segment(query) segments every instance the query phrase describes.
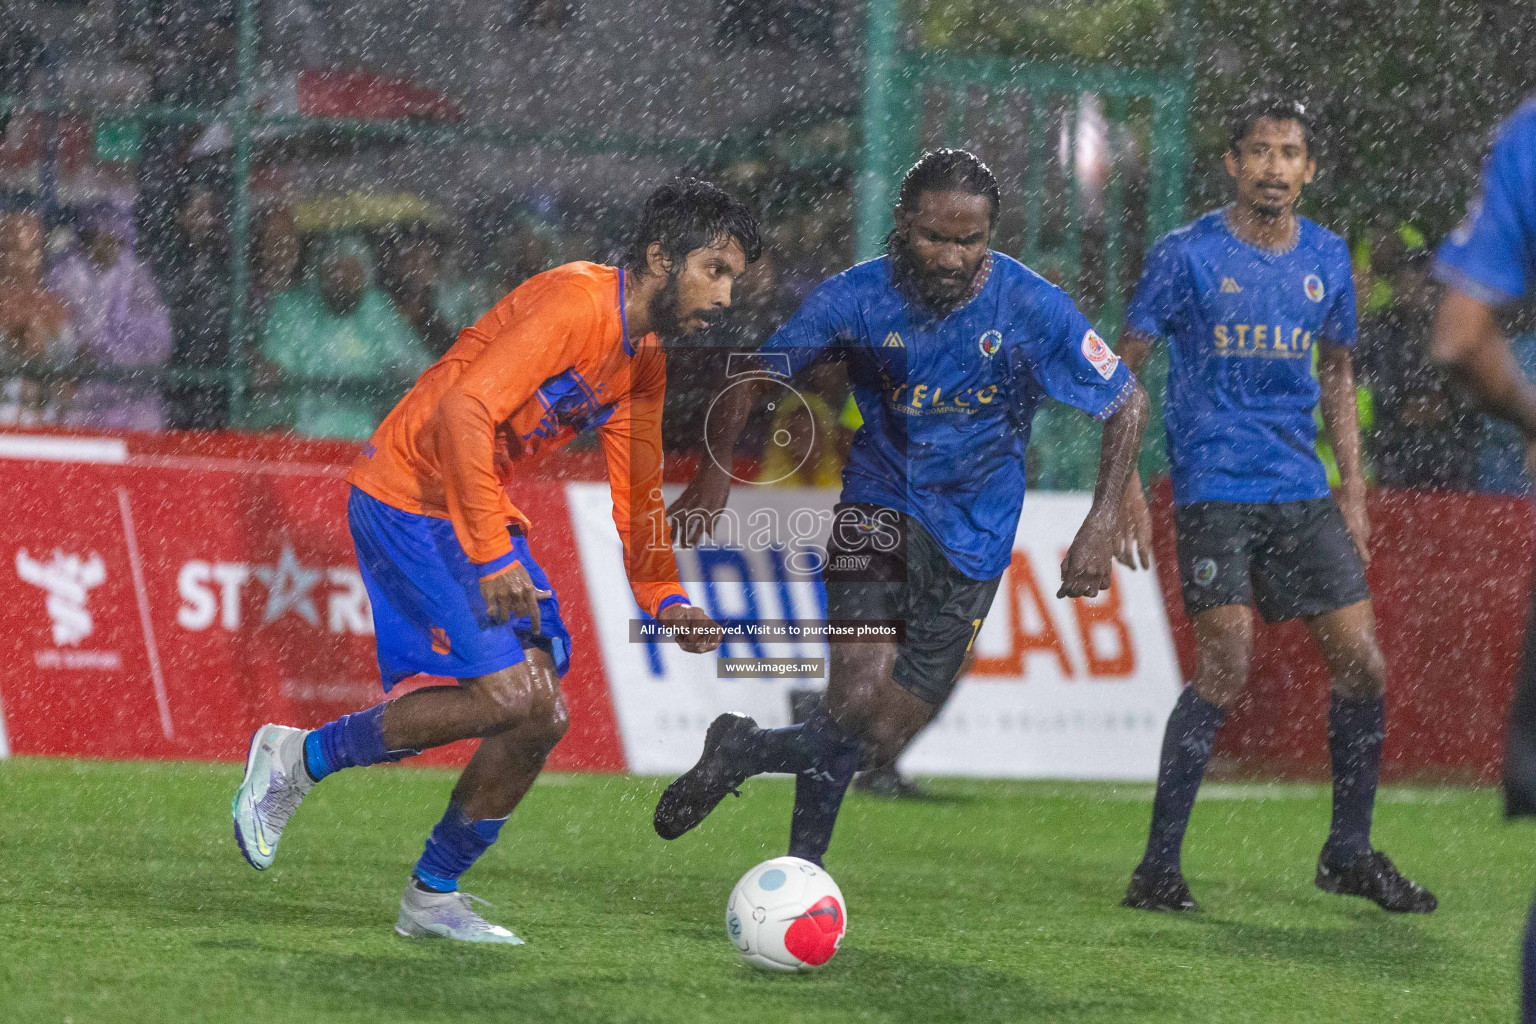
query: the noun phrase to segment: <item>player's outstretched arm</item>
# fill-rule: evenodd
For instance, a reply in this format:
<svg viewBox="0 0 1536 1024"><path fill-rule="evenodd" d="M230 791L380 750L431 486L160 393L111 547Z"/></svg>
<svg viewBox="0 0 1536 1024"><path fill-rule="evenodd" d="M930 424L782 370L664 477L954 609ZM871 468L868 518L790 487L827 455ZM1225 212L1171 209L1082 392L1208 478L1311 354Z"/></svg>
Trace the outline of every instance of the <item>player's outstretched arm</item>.
<svg viewBox="0 0 1536 1024"><path fill-rule="evenodd" d="M1500 327L1493 307L1452 286L1445 289L1436 320L1430 358L1486 412L1517 426L1527 438L1529 464L1536 450L1536 388L1523 371Z"/></svg>
<svg viewBox="0 0 1536 1024"><path fill-rule="evenodd" d="M1370 526L1365 504L1365 488L1358 421L1358 402L1350 347L1325 342L1320 347L1317 372L1320 389L1320 409L1340 473L1340 508L1361 559L1367 566L1370 562L1369 544Z"/></svg>
<svg viewBox="0 0 1536 1024"><path fill-rule="evenodd" d="M1153 537L1151 515L1138 471L1133 463L1131 474L1122 502L1115 557L1129 569L1150 569ZM1117 347L1119 355L1133 373L1139 374L1151 354L1155 339L1149 335L1126 326L1122 333Z"/></svg>
<svg viewBox="0 0 1536 1024"><path fill-rule="evenodd" d="M1149 400L1144 390L1136 383L1130 398L1105 422L1101 443L1100 465L1092 505L1069 550L1062 566L1062 584L1056 597L1093 597L1110 585L1112 562L1116 551L1122 507L1127 487L1132 478L1149 412Z"/></svg>
<svg viewBox="0 0 1536 1024"><path fill-rule="evenodd" d="M738 440L749 416L759 403L770 378L750 378L726 389L710 410L706 422L706 448L699 470L684 491L666 511L673 543L683 547L690 547L708 537L716 520L728 502L732 479L731 471Z"/></svg>

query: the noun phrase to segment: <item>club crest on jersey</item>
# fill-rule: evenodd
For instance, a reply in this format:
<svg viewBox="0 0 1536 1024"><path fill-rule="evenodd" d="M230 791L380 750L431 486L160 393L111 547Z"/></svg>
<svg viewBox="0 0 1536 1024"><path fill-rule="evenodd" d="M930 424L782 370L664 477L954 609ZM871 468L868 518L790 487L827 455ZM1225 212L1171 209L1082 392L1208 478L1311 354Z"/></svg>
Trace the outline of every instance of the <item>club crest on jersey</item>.
<svg viewBox="0 0 1536 1024"><path fill-rule="evenodd" d="M1304 279L1304 287L1306 295L1312 302L1321 302L1325 295L1325 289L1322 281L1317 274L1308 274Z"/></svg>
<svg viewBox="0 0 1536 1024"><path fill-rule="evenodd" d="M1194 581L1198 586L1207 587L1213 583L1217 574L1217 563L1212 559L1205 556L1196 560L1193 564L1193 575Z"/></svg>
<svg viewBox="0 0 1536 1024"><path fill-rule="evenodd" d="M991 357L1001 348L1002 334L996 330L988 330L982 334L978 340L980 350L984 356Z"/></svg>
<svg viewBox="0 0 1536 1024"><path fill-rule="evenodd" d="M893 331L888 334L883 343L882 347L887 348L904 348L904 343L899 333Z"/></svg>
<svg viewBox="0 0 1536 1024"><path fill-rule="evenodd" d="M1119 364L1119 358L1091 327L1082 338L1081 349L1083 355L1103 379L1107 380L1112 377Z"/></svg>

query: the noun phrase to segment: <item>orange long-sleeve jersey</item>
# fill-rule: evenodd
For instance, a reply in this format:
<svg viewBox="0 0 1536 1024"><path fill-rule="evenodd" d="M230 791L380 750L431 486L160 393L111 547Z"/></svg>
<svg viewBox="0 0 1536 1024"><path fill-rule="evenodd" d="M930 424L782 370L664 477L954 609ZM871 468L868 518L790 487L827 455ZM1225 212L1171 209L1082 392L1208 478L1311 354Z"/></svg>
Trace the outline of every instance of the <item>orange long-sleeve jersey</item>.
<svg viewBox="0 0 1536 1024"><path fill-rule="evenodd" d="M506 526L515 520L531 531L531 522L512 502L505 491L527 467L587 429L597 428L607 462L616 524L623 543L626 568L637 603L650 615L687 596L679 582L660 490L662 479L661 421L665 382L665 357L654 335L631 341L623 317L623 270L579 261L537 275L507 295L474 325L462 331L453 347L429 369L383 421L349 471L348 481L382 502L407 512L448 519L469 559L489 575L501 570L512 549Z"/></svg>

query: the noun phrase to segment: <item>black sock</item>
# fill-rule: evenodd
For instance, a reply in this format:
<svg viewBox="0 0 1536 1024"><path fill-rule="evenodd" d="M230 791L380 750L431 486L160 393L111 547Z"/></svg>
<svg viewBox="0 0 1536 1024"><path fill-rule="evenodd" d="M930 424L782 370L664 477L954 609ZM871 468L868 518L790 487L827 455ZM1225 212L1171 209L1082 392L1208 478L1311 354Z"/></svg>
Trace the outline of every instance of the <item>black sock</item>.
<svg viewBox="0 0 1536 1024"><path fill-rule="evenodd" d="M1523 993L1522 1002L1523 1009L1522 1020L1525 1024L1536 1024L1536 902L1532 903L1523 944L1522 989Z"/></svg>
<svg viewBox="0 0 1536 1024"><path fill-rule="evenodd" d="M1334 694L1330 704L1328 732L1333 775L1333 816L1325 853L1330 862L1341 866L1370 851L1370 832L1373 807L1378 782L1384 730L1384 702L1381 698L1351 699Z"/></svg>
<svg viewBox="0 0 1536 1024"><path fill-rule="evenodd" d="M760 735L753 768L760 772L788 772L796 775L796 798L792 818L789 854L819 864L828 847L842 800L857 768L862 745L859 738L840 727L833 719L823 703L816 708L802 725L763 731Z"/></svg>
<svg viewBox="0 0 1536 1024"><path fill-rule="evenodd" d="M857 738L846 736L821 702L802 724L758 732L752 767L754 773L785 773L796 774L826 768L823 758L831 758L845 742L857 742Z"/></svg>
<svg viewBox="0 0 1536 1024"><path fill-rule="evenodd" d="M1162 745L1151 828L1142 867L1179 870L1181 847L1193 805L1211 753L1215 737L1226 717L1224 709L1201 698L1192 687L1185 687L1169 719Z"/></svg>
<svg viewBox="0 0 1536 1024"><path fill-rule="evenodd" d="M828 716L825 722L832 727L823 733L823 754L818 768L802 771L796 776L796 794L791 823L789 854L820 865L829 845L843 798L857 770L862 745L857 739L837 727Z"/></svg>

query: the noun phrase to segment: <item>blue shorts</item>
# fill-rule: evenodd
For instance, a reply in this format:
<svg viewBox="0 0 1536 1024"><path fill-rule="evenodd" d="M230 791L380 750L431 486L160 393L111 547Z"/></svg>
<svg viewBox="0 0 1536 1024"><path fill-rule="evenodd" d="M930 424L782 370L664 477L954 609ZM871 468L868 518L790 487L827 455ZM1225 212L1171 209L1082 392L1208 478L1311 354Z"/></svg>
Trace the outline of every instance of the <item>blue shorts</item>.
<svg viewBox="0 0 1536 1024"><path fill-rule="evenodd" d="M461 679L483 676L523 662L529 646L547 651L561 677L569 667L570 636L561 618L556 596L540 600L541 631L534 635L529 617L515 618L502 625L490 623L479 583L479 568L468 560L449 521L395 509L353 486L348 503L348 520L362 577L371 603L379 666L385 692L402 679L418 673ZM511 529L512 559L522 563L537 588L552 591L548 578L531 555L524 535Z"/></svg>

